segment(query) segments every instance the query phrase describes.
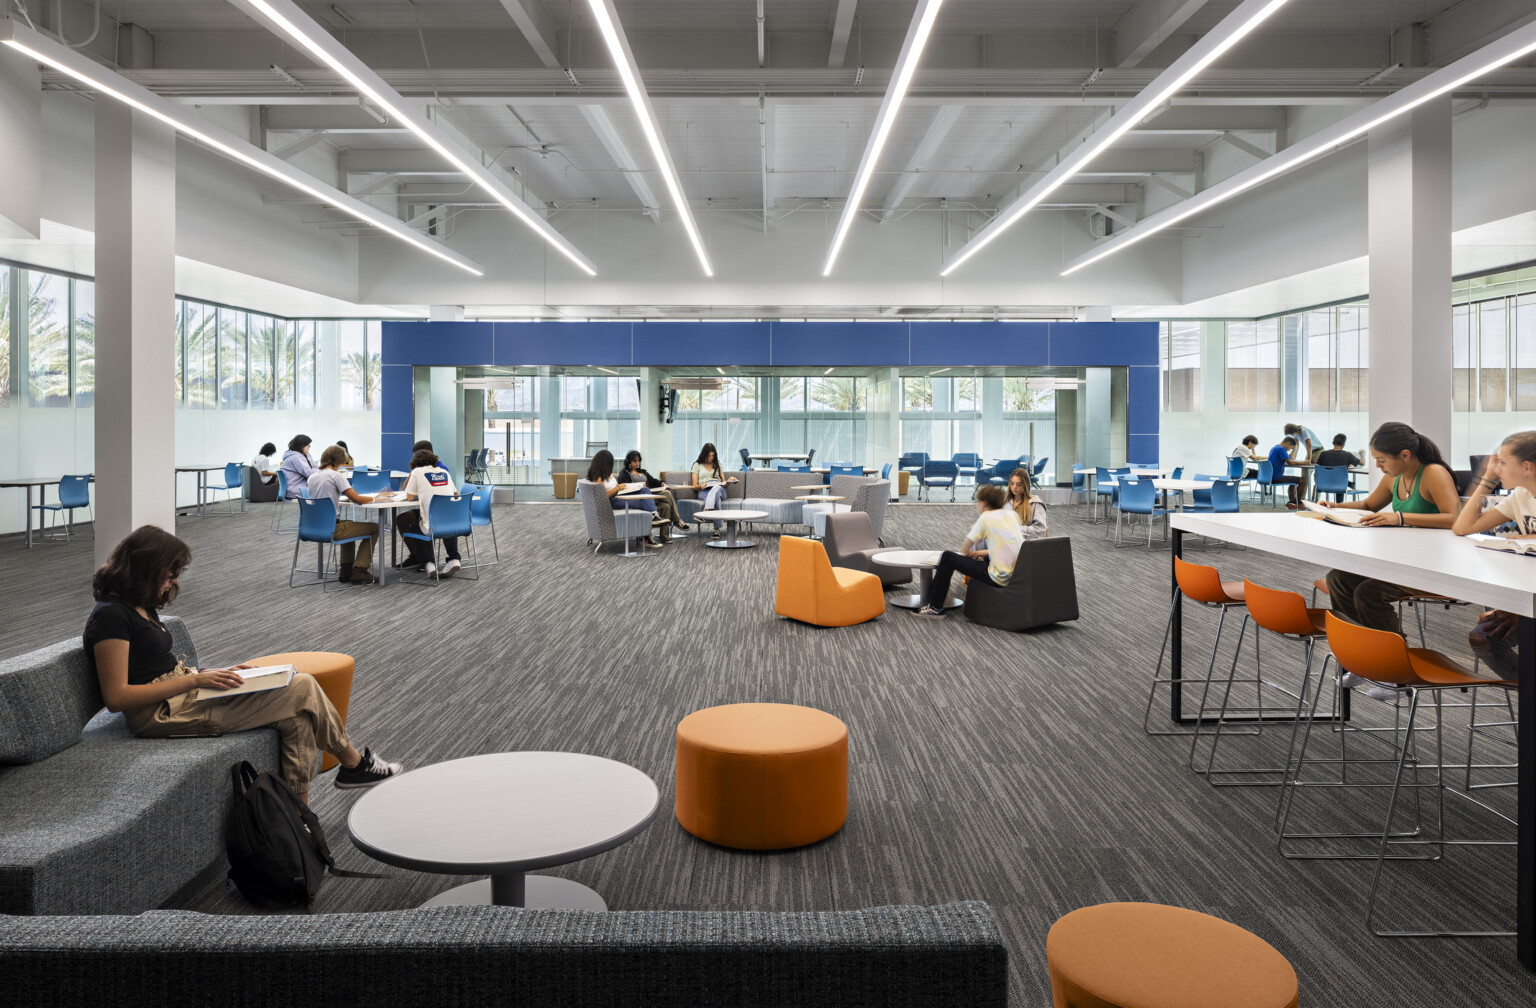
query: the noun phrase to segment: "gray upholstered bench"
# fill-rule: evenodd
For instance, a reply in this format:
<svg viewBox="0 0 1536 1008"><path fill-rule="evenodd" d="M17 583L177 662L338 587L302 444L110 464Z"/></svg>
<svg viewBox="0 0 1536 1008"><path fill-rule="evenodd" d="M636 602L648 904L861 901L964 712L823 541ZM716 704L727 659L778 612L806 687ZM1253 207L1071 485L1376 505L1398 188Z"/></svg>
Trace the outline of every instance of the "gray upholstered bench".
<svg viewBox="0 0 1536 1008"><path fill-rule="evenodd" d="M74 639L0 662L0 914L134 914L159 905L223 854L224 827L232 797L230 765L246 759L260 770L277 771L278 733L268 728L213 738L142 739L131 736L121 715L106 713L80 641ZM195 650L179 618L165 617L177 653L195 666Z"/></svg>

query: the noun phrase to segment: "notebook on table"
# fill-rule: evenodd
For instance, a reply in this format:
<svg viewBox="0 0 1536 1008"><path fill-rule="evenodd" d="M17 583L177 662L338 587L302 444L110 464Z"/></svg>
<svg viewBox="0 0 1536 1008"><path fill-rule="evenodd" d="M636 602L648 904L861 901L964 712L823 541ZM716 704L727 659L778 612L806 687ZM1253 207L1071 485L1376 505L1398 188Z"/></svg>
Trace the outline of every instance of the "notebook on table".
<svg viewBox="0 0 1536 1008"><path fill-rule="evenodd" d="M1477 546L1482 548L1526 555L1536 555L1536 540L1525 540L1502 537L1488 534L1475 534L1467 537Z"/></svg>
<svg viewBox="0 0 1536 1008"><path fill-rule="evenodd" d="M1324 507L1311 501L1303 500L1302 503L1306 509L1317 513L1317 517L1334 524L1352 527L1361 527L1365 518L1377 512L1354 509L1337 510Z"/></svg>
<svg viewBox="0 0 1536 1008"><path fill-rule="evenodd" d="M189 700L193 702L214 699L218 699L282 688L290 684L297 670L293 664L249 668L239 672L244 681L240 686L222 690L216 689L199 688L192 691Z"/></svg>

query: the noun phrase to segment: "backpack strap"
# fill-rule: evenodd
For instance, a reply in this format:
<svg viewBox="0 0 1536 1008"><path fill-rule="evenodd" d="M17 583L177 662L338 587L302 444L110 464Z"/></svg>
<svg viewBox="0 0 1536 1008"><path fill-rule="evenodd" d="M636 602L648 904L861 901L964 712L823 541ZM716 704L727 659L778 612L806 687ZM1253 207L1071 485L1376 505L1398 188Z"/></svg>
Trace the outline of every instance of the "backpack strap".
<svg viewBox="0 0 1536 1008"><path fill-rule="evenodd" d="M253 765L247 761L241 761L231 766L234 790L237 798L243 796L256 781L258 774Z"/></svg>

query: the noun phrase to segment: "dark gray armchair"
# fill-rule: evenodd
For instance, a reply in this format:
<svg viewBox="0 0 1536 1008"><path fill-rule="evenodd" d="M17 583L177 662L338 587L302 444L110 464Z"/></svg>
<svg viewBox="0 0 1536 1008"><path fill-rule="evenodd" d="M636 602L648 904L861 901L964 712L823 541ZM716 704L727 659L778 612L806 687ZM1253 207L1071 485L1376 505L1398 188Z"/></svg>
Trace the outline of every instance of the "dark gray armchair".
<svg viewBox="0 0 1536 1008"><path fill-rule="evenodd" d="M832 566L875 574L880 577L882 585L904 584L912 580L911 568L893 567L875 563L872 558L878 554L897 551L879 548L867 514L859 511L849 511L825 515L825 533L823 543Z"/></svg>
<svg viewBox="0 0 1536 1008"><path fill-rule="evenodd" d="M1079 614L1070 537L1062 536L1023 542L1009 585L998 587L978 578L973 578L968 586L964 606L964 614L970 622L1001 629L1018 631L1079 618Z"/></svg>

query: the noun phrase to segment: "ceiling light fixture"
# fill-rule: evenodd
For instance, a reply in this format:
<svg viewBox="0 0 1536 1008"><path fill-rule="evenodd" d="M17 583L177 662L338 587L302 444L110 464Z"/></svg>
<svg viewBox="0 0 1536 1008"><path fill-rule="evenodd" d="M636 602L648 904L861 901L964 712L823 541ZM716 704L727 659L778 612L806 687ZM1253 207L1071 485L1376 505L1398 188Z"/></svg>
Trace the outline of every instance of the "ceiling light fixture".
<svg viewBox="0 0 1536 1008"><path fill-rule="evenodd" d="M1169 100L1192 79L1257 27L1288 0L1245 0L1236 9L1156 77L1148 86L1128 102L1097 131L1063 159L1009 206L1000 212L941 267L940 276L947 276L1023 217L1145 118L1153 108Z"/></svg>
<svg viewBox="0 0 1536 1008"><path fill-rule="evenodd" d="M599 366L593 366L598 370L603 371L609 374L617 375L620 373L607 367Z"/></svg>
<svg viewBox="0 0 1536 1008"><path fill-rule="evenodd" d="M1389 66L1368 78L1357 85L1357 89L1363 89L1378 83L1402 69L1404 65L1401 61Z"/></svg>
<svg viewBox="0 0 1536 1008"><path fill-rule="evenodd" d="M928 374L928 377L932 377L950 370L952 369L950 367L946 367L935 371Z"/></svg>
<svg viewBox="0 0 1536 1008"><path fill-rule="evenodd" d="M483 275L478 263L407 227L402 221L354 197L317 182L270 153L198 119L184 106L171 102L105 68L86 57L12 20L0 20L0 42L78 81L94 91L112 97L164 123L213 150L276 179L360 221L380 229L436 257L478 276Z"/></svg>
<svg viewBox="0 0 1536 1008"><path fill-rule="evenodd" d="M447 140L440 138L429 121L409 106L404 98L290 0L229 0L235 5L251 14L291 40L321 63L340 75L370 103L393 120L403 125L456 168L474 181L494 199L590 276L596 276L596 267L574 245L485 167Z"/></svg>
<svg viewBox="0 0 1536 1008"><path fill-rule="evenodd" d="M287 83L296 88L302 89L303 85L289 71L277 64L271 64L269 67L274 73Z"/></svg>
<svg viewBox="0 0 1536 1008"><path fill-rule="evenodd" d="M719 374L724 375L726 373L723 368L717 366L715 369Z"/></svg>
<svg viewBox="0 0 1536 1008"><path fill-rule="evenodd" d="M1272 156L1178 204L1139 222L1094 250L1068 264L1060 275L1068 275L1316 158L1324 156L1367 134L1370 130L1429 101L1445 95L1487 73L1536 52L1536 22L1533 22L1405 87Z"/></svg>
<svg viewBox="0 0 1536 1008"><path fill-rule="evenodd" d="M824 375L830 375L835 368L829 367L824 371Z"/></svg>
<svg viewBox="0 0 1536 1008"><path fill-rule="evenodd" d="M659 124L647 93L640 80L638 67L626 38L619 28L618 16L612 0L589 0L589 5L626 90L658 167L662 174L675 203L687 233L706 276L714 275L695 220L670 155L662 138Z"/></svg>
<svg viewBox="0 0 1536 1008"><path fill-rule="evenodd" d="M886 142L936 19L943 0L920 0L897 60L893 74L878 111L874 128L869 138L827 256L822 275L829 276L870 182L881 152Z"/></svg>

